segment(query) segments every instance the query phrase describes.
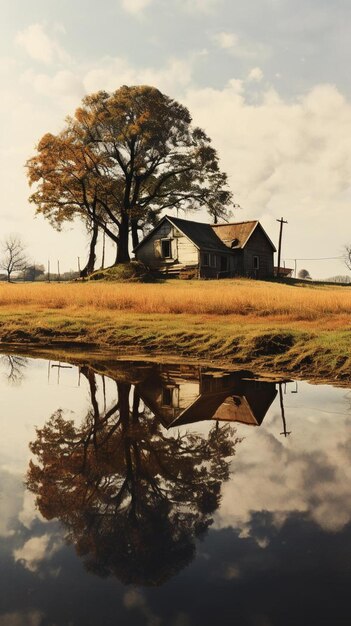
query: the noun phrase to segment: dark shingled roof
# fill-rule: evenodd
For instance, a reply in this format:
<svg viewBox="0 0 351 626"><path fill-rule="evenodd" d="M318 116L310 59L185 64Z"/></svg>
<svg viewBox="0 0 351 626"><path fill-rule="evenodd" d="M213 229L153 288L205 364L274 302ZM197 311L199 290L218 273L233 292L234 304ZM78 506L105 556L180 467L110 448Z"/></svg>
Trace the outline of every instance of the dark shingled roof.
<svg viewBox="0 0 351 626"><path fill-rule="evenodd" d="M168 220L175 226L185 235L191 239L196 246L201 249L209 249L227 251L227 247L216 234L213 229L213 225L167 216Z"/></svg>
<svg viewBox="0 0 351 626"><path fill-rule="evenodd" d="M266 233L257 220L234 223L216 224L209 224L168 216L164 216L152 231L136 246L135 250L146 241L166 218L197 246L200 250L214 250L224 252L237 249L238 250L242 249L257 226L261 228L271 246L275 250L274 244L271 241Z"/></svg>

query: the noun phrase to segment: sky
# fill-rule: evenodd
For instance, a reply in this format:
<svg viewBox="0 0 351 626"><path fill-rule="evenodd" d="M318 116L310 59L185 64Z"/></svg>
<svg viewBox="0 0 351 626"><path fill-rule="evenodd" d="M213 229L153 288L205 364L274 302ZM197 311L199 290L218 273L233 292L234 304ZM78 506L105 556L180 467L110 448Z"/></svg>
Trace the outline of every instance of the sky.
<svg viewBox="0 0 351 626"><path fill-rule="evenodd" d="M279 232L278 219L282 217L289 222L284 226L282 257L288 267L306 268L314 279L349 273L341 259L344 246L351 243L349 212L351 197L351 89L348 60L351 52L351 5L345 0L309 0L246 0L245 4L226 0L103 0L93 5L82 0L26 0L1 0L2 36L0 42L1 115L0 152L0 239L17 232L26 244L28 253L34 262L46 264L50 258L52 271L59 259L61 271L76 269L78 255L82 265L87 253L87 238L82 225L77 223L58 234L42 217L35 217L35 207L28 202L30 191L26 178L25 163L35 152L35 147L45 132L58 133L64 126L66 116L74 113L84 95L102 89L112 92L123 85L150 84L187 106L195 124L205 129L218 152L222 169L227 172L237 208L233 212L233 221L259 219L277 247ZM191 219L208 220L205 213Z"/></svg>

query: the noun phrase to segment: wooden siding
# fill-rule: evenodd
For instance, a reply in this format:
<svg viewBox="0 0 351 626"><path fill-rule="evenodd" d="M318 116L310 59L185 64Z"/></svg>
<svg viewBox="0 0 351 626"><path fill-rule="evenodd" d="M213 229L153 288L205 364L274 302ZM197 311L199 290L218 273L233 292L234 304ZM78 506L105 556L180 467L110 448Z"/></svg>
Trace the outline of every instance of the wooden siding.
<svg viewBox="0 0 351 626"><path fill-rule="evenodd" d="M266 278L273 277L273 250L266 237L259 225L257 227L249 239L243 251L243 274L250 277L257 278ZM258 257L259 261L259 268L255 270L254 263L254 257Z"/></svg>
<svg viewBox="0 0 351 626"><path fill-rule="evenodd" d="M136 252L136 259L142 262L152 269L166 270L166 268L176 265L186 266L198 266L198 249L193 243L171 224L166 219L154 232L148 240L144 242ZM162 239L171 239L171 258L163 258L162 253Z"/></svg>

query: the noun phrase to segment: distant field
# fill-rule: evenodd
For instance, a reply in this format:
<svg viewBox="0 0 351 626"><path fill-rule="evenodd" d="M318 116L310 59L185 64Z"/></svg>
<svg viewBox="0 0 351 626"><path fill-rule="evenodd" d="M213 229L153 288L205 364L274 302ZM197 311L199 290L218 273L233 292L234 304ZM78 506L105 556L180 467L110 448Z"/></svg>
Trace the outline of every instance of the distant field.
<svg viewBox="0 0 351 626"><path fill-rule="evenodd" d="M104 311L115 312L122 311L143 314L179 314L224 316L229 315L255 317L279 318L283 321L320 321L327 316L348 316L351 312L351 287L327 286L295 286L253 281L241 279L237 280L207 281L169 281L163 284L117 283L111 284L107 283L43 284L0 284L0 307L12 308L33 307L37 309L69 309L73 316L75 311Z"/></svg>

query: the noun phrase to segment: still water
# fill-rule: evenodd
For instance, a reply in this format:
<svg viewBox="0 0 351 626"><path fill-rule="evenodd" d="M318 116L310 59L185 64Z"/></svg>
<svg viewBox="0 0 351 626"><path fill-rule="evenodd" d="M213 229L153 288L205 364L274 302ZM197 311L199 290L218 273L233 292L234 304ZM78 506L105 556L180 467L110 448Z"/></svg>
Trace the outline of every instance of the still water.
<svg viewBox="0 0 351 626"><path fill-rule="evenodd" d="M351 569L351 391L297 382L276 383L259 380L248 372L232 373L190 365L117 362L106 369L4 355L0 357L1 428L0 451L0 626L81 626L100 625L191 626L200 625L277 626L350 625L351 619L350 601Z"/></svg>

